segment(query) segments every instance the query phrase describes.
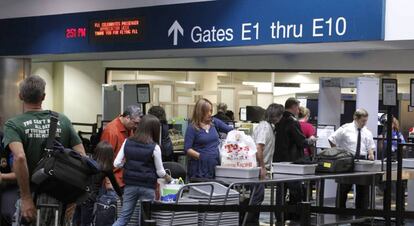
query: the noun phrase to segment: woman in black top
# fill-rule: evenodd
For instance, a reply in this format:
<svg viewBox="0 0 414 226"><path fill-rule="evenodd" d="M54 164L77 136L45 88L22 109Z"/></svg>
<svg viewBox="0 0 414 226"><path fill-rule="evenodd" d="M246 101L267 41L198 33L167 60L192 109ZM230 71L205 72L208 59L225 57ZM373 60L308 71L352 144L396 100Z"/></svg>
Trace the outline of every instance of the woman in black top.
<svg viewBox="0 0 414 226"><path fill-rule="evenodd" d="M160 144L162 155L162 159L164 162L167 161L172 161L173 159L173 145L171 139L169 135L169 127L166 119L166 115L165 111L162 107L158 106L154 106L149 109L148 114L150 114L158 118L161 124L161 135Z"/></svg>
<svg viewBox="0 0 414 226"><path fill-rule="evenodd" d="M106 141L100 141L94 151L93 158L96 160L100 167L101 172L95 175L91 179L91 191L87 201L86 201L80 205L78 205L73 220L74 225L86 226L92 224L94 217L93 212L95 204L102 188L108 191L115 191L120 198L122 196L122 192L117 182L113 173L113 168L114 152L112 146Z"/></svg>

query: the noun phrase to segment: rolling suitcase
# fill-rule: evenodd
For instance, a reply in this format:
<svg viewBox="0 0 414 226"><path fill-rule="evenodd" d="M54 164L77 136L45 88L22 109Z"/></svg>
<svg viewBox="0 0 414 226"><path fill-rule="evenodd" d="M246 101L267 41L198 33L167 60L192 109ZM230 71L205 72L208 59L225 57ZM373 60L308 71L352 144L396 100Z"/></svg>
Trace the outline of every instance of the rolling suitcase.
<svg viewBox="0 0 414 226"><path fill-rule="evenodd" d="M64 218L65 206L61 203L55 199L45 195L41 195L36 198L36 206L37 208L36 221L32 223L28 223L22 218L21 213L19 207L16 213L16 218L12 225L15 226L34 226L32 225L41 226L57 226L64 225Z"/></svg>
<svg viewBox="0 0 414 226"><path fill-rule="evenodd" d="M62 226L64 225L64 221L66 206L61 202L52 197L45 194L40 194L40 195L36 197L37 216L36 221L36 226Z"/></svg>

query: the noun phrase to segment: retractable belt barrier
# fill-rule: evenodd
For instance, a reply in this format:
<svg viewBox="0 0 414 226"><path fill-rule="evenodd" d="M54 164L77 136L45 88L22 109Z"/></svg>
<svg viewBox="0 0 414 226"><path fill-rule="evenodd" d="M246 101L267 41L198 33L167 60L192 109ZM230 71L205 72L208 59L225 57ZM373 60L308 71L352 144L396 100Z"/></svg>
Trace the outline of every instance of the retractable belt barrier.
<svg viewBox="0 0 414 226"><path fill-rule="evenodd" d="M150 219L152 211L170 211L174 212L189 211L196 211L201 213L212 212L237 212L241 213L252 212L261 212L300 213L301 217L301 225L310 225L310 215L314 213L317 214L330 214L385 218L388 224L391 218L395 218L397 225L402 225L403 219L414 219L414 211L404 211L404 200L402 180L402 151L403 147L414 147L414 143L407 143L403 144L397 139L398 144L397 155L397 187L396 210L391 210L390 205L390 199L386 197L390 195L390 189L385 190L384 199L388 199L384 204L383 210L371 209L356 209L344 208L326 207L312 206L307 202L298 203L297 205L259 205L261 206L243 204L237 205L198 205L178 204L178 198L176 203L168 204L151 201L145 201L142 206L143 212L142 223L145 225L155 225L155 221ZM285 181L273 181L271 180L265 181L233 183L228 187L224 201L225 204L231 188L237 186L260 185L276 185L294 181L297 179L287 180ZM193 186L204 186L208 185L214 187L211 183L198 183L196 184L189 184L180 189L177 197L181 197L184 189ZM388 165L386 173L391 174L391 169ZM389 183L387 174L387 188L390 188ZM220 223L221 214L217 222ZM390 142L395 139L387 139ZM210 195L210 197L213 193L213 187ZM318 180L317 176L316 178L310 180ZM347 177L353 177L348 174ZM389 160L387 160L387 166Z"/></svg>

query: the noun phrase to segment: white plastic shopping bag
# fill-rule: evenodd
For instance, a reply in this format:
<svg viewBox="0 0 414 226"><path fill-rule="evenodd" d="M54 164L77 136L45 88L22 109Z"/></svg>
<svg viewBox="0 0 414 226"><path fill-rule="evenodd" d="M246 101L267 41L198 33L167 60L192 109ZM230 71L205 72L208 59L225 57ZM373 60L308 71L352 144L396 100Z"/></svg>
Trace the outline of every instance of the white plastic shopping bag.
<svg viewBox="0 0 414 226"><path fill-rule="evenodd" d="M172 183L167 183L165 179L161 178L158 178L157 181L156 196L156 200L164 202L172 202L177 200L177 194L179 191L184 185L184 183L182 179L173 179Z"/></svg>
<svg viewBox="0 0 414 226"><path fill-rule="evenodd" d="M251 168L257 166L256 155L257 149L254 141L251 137L247 135L242 131L232 130L234 131L229 132L225 141L223 145L220 150L221 160L221 166L229 167L246 168Z"/></svg>

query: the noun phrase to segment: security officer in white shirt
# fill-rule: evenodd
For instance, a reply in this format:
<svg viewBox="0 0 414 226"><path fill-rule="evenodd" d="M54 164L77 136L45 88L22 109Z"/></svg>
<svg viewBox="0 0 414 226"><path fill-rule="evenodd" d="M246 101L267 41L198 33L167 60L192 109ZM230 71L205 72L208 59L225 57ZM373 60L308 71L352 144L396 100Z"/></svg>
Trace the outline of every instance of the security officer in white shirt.
<svg viewBox="0 0 414 226"><path fill-rule="evenodd" d="M349 151L355 155L355 159L365 159L374 160L375 156L374 155L375 145L372 133L365 127L368 120L368 112L363 109L358 109L354 114L354 121L351 123L345 124L336 131L329 137L329 141L332 147L338 147ZM338 184L337 197L337 207L342 208L346 207L347 196L353 185L350 181L358 179L356 178L350 179L352 180L347 179ZM357 209L367 209L369 201L369 187L364 185L356 185L356 203L355 205ZM348 181L348 183L344 182Z"/></svg>

